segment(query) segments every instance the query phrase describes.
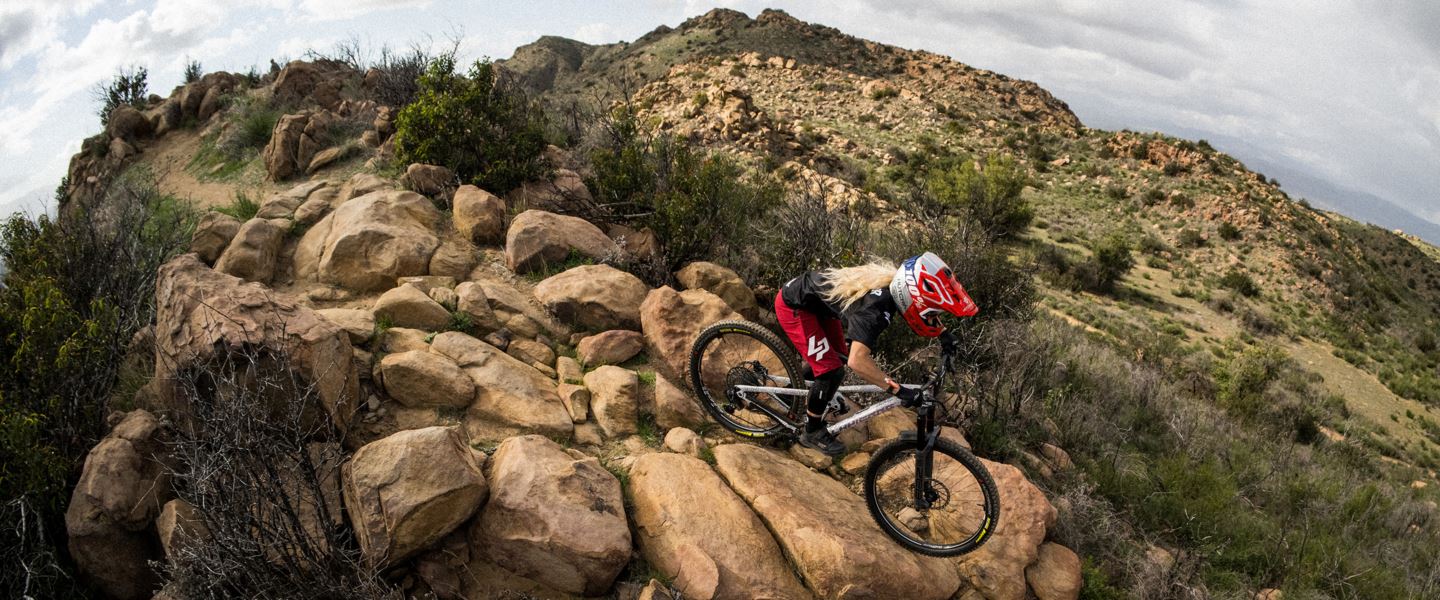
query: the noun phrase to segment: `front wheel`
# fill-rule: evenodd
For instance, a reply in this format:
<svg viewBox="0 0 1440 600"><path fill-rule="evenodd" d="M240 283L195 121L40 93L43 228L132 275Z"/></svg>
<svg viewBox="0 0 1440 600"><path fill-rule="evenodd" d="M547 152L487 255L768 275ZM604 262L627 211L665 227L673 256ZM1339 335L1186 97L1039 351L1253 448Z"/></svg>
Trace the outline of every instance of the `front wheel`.
<svg viewBox="0 0 1440 600"><path fill-rule="evenodd" d="M979 547L994 533L1000 513L998 492L990 474L973 454L948 440L937 439L929 458L928 476L924 475L923 439L902 439L884 445L872 456L864 480L865 499L872 517L891 538L912 551L925 555L946 557L965 554Z"/></svg>

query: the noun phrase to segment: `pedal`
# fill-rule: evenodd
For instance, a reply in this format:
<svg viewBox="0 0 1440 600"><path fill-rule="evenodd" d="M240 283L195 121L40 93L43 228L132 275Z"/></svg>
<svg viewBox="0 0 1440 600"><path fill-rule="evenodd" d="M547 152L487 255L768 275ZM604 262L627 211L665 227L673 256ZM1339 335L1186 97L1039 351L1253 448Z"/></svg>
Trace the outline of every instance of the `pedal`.
<svg viewBox="0 0 1440 600"><path fill-rule="evenodd" d="M836 398L832 398L829 403L825 414L827 417L834 418L840 417L848 413L850 408L847 404L841 401Z"/></svg>

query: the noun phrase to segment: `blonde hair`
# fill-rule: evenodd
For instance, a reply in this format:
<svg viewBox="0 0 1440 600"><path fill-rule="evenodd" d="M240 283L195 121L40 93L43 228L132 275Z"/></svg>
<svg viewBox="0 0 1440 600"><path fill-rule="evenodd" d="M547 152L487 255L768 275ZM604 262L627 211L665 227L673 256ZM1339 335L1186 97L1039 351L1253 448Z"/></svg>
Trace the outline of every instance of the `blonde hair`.
<svg viewBox="0 0 1440 600"><path fill-rule="evenodd" d="M876 260L867 264L848 268L831 268L821 272L822 280L826 287L823 296L827 303L838 306L842 312L846 310L872 290L889 286L898 268L893 263L883 260Z"/></svg>

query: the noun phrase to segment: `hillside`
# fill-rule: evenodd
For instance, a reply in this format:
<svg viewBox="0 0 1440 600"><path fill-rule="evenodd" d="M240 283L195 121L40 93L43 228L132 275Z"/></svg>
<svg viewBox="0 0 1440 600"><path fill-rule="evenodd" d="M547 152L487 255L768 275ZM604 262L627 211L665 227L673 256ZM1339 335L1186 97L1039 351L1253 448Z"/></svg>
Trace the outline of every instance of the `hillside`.
<svg viewBox="0 0 1440 600"><path fill-rule="evenodd" d="M1204 141L1089 128L1044 88L935 54L873 43L769 9L756 17L721 8L627 42L596 46L547 35L496 64L454 65L454 54L388 54L374 65L321 55L261 73L213 73L109 113L105 131L85 141L59 191L59 219L5 223L0 259L12 267L0 292L0 380L0 456L4 462L0 581L31 597L188 598L958 598L962 600L1420 598L1440 596L1440 254L1422 241L1312 208ZM835 458L784 439L762 442L725 431L690 387L689 347L709 323L742 318L776 330L775 286L801 270L908 256L929 249L947 258L982 309L976 318L947 323L962 339L957 379L939 393L939 438L973 451L999 488L1000 522L979 551L948 559L907 552L876 525L861 496L871 459L917 424L908 408L886 413L840 435L846 451ZM881 364L902 379L922 376L937 347L896 325L880 341ZM706 360L737 360L728 347Z"/></svg>

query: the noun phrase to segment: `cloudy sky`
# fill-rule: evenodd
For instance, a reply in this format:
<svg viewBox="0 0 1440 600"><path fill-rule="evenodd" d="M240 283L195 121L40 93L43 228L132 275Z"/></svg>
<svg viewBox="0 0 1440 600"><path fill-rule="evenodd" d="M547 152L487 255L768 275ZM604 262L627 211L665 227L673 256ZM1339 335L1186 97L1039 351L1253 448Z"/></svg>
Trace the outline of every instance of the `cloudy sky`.
<svg viewBox="0 0 1440 600"><path fill-rule="evenodd" d="M355 37L370 48L461 35L464 56L508 57L515 47L548 33L595 43L631 40L661 24L675 25L714 6L729 6L753 15L768 6L869 39L947 54L971 65L1038 82L1064 100L1089 126L1163 131L1190 138L1204 138L1263 172L1268 168L1379 196L1429 220L1440 222L1440 4L1430 0L1359 1L1169 0L868 0L794 1L606 0L471 2L444 0L8 0L0 5L0 211L42 209L82 139L100 129L89 90L123 65L140 64L150 68L150 89L163 95L179 81L187 56L208 69L241 70Z"/></svg>

